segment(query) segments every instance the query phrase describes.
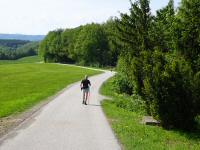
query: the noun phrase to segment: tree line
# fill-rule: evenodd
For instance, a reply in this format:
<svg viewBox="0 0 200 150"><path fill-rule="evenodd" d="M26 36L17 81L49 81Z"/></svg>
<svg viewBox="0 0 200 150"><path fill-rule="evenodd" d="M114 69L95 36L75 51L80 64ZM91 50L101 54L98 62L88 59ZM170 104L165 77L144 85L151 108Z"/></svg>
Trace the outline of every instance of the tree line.
<svg viewBox="0 0 200 150"><path fill-rule="evenodd" d="M138 95L144 100L146 112L161 121L161 125L166 128L170 128L191 129L195 127L196 123L196 119L200 113L200 27L200 0L182 0L177 10L174 7L174 1L170 0L167 6L159 10L153 15L149 6L150 0L138 0L131 3L130 13L121 13L120 17L116 17L103 24L90 24L71 29L51 31L41 43L39 48L39 52L44 58L46 62L71 62L83 65L98 65L96 66L117 65L118 74L115 78L115 89L120 93L125 93L131 95Z"/></svg>
<svg viewBox="0 0 200 150"><path fill-rule="evenodd" d="M3 60L13 60L21 58L26 56L30 56L37 55L38 52L39 42L33 42L21 40L5 40L1 39L0 42L0 59Z"/></svg>
<svg viewBox="0 0 200 150"><path fill-rule="evenodd" d="M89 24L72 29L64 29L66 30L59 29L54 31L50 31L43 41L41 43L39 48L39 52L44 58L45 62L55 62L72 63L76 63L82 65L105 66L109 65L112 66L116 65L118 54L119 56L119 48L114 44L112 36L112 30L115 26L114 20L110 19L107 23L103 24L94 24L96 23Z"/></svg>

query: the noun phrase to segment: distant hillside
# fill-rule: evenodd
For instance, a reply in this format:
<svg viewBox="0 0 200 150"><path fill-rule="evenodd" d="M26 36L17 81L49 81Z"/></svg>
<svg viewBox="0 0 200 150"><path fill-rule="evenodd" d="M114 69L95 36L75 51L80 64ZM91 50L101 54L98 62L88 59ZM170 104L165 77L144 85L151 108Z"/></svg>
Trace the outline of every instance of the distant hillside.
<svg viewBox="0 0 200 150"><path fill-rule="evenodd" d="M17 49L17 48L22 46L28 43L30 43L30 41L26 40L27 41L22 40L8 39L0 39L0 48L5 47L7 47L12 50L13 49Z"/></svg>
<svg viewBox="0 0 200 150"><path fill-rule="evenodd" d="M39 45L39 41L31 41L25 40L27 41L21 40L5 39L0 39L0 60L13 60L21 58L27 56L32 56L37 54Z"/></svg>
<svg viewBox="0 0 200 150"><path fill-rule="evenodd" d="M0 34L0 39L12 39L23 40L28 41L26 40L31 41L39 41L44 40L42 39L46 36L44 35L30 35L16 34Z"/></svg>

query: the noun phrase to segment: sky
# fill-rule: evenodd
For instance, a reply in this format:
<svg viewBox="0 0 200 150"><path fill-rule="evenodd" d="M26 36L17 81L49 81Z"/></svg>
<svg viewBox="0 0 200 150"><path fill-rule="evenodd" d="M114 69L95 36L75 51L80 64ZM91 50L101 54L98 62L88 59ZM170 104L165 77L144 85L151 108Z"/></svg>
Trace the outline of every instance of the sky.
<svg viewBox="0 0 200 150"><path fill-rule="evenodd" d="M50 31L60 28L72 28L89 23L93 22L100 23L104 22L112 16L119 16L119 11L124 13L129 11L130 5L129 0L0 0L0 33L19 34L30 34L34 35L41 34L46 34ZM151 9L154 15L155 10L162 8L168 3L168 0L151 0ZM175 0L175 6L178 6L179 0Z"/></svg>

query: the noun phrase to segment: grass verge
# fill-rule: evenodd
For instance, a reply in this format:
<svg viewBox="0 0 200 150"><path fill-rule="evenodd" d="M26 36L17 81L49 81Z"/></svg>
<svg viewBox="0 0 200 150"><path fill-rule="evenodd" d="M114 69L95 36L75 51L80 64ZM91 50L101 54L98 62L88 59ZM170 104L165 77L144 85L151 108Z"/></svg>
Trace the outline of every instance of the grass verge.
<svg viewBox="0 0 200 150"><path fill-rule="evenodd" d="M187 132L171 130L171 131L166 130L160 127L150 126L143 125L140 123L144 114L143 107L137 105L142 105L138 101L137 97L132 97L123 95L119 95L113 92L114 91L113 86L113 78L104 83L101 89L101 93L105 95L109 96L113 98L113 100L106 100L102 102L102 106L105 113L115 133L122 145L124 150L183 150L200 150L200 134L198 130L196 133L187 133Z"/></svg>
<svg viewBox="0 0 200 150"><path fill-rule="evenodd" d="M100 71L96 71L72 66L53 64L12 64L7 65L1 65L0 68L0 118L4 117L21 112L29 108L48 97L53 95L70 84L80 80L83 78L85 74L89 75L89 76L100 73Z"/></svg>

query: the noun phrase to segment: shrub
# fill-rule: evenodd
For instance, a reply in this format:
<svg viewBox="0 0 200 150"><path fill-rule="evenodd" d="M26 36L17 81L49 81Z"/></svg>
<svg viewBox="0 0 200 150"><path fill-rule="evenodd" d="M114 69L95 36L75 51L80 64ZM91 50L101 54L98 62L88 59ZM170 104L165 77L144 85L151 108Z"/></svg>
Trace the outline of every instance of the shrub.
<svg viewBox="0 0 200 150"><path fill-rule="evenodd" d="M114 81L114 86L116 90L117 93L125 93L130 95L132 94L133 88L131 84L131 81L129 77L129 70L128 68L130 60L129 61L128 56L120 56L120 57L118 61L117 69L118 73L115 78Z"/></svg>
<svg viewBox="0 0 200 150"><path fill-rule="evenodd" d="M151 100L150 107L150 111L153 116L161 121L162 125L167 128L176 128L189 129L194 127L194 122L197 115L196 106L198 102L195 99L193 93L193 88L195 87L198 89L197 85L191 83L193 79L191 66L183 58L177 57L179 56L175 57L171 55L166 55L165 59L166 61L163 69L160 61L156 60L157 64L153 68L152 72L153 78L145 78L144 85L144 93L146 94L146 98L150 98ZM154 60L157 55L153 55L152 57Z"/></svg>
<svg viewBox="0 0 200 150"><path fill-rule="evenodd" d="M195 104L196 108L195 106L196 113L200 114L200 71L196 73L193 78L193 80L192 84L193 82L192 86L193 98L195 102Z"/></svg>
<svg viewBox="0 0 200 150"><path fill-rule="evenodd" d="M125 93L129 94L136 93L140 95L142 95L142 90L141 90L143 86L142 77L142 63L141 59L133 56L129 53L128 54L122 55L120 57L118 61L117 70L119 74L119 79L124 82L127 88L124 92ZM123 93L122 91L119 92ZM117 85L120 86L120 84Z"/></svg>
<svg viewBox="0 0 200 150"><path fill-rule="evenodd" d="M117 74L115 77L113 83L114 81L114 88L117 93L125 93L131 95L132 93L132 89L127 79L124 74Z"/></svg>
<svg viewBox="0 0 200 150"><path fill-rule="evenodd" d="M136 112L140 114L144 114L145 112L145 106L144 102L141 98L141 97L135 94L131 95L133 96L128 96L124 94L122 94L124 95L120 94L115 97L117 97L114 102L115 102L116 106L124 109L129 111Z"/></svg>

